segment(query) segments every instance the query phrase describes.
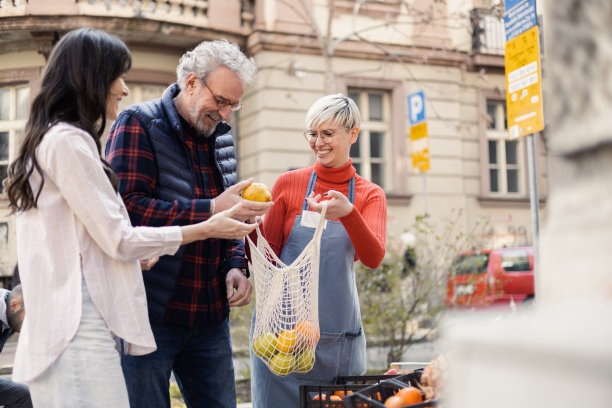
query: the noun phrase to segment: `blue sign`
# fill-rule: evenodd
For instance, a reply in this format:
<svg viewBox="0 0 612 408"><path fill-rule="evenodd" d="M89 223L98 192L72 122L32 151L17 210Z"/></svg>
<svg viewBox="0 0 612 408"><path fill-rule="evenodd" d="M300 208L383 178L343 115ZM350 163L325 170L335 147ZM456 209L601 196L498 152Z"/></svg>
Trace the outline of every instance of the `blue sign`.
<svg viewBox="0 0 612 408"><path fill-rule="evenodd" d="M504 4L505 10L505 12L511 10L519 4L525 1L526 0L505 0Z"/></svg>
<svg viewBox="0 0 612 408"><path fill-rule="evenodd" d="M504 24L507 42L511 40L524 32L537 25L537 17L535 0L505 0Z"/></svg>
<svg viewBox="0 0 612 408"><path fill-rule="evenodd" d="M413 125L425 121L425 98L423 90L418 92L414 93L407 96L408 109L408 113L410 124Z"/></svg>

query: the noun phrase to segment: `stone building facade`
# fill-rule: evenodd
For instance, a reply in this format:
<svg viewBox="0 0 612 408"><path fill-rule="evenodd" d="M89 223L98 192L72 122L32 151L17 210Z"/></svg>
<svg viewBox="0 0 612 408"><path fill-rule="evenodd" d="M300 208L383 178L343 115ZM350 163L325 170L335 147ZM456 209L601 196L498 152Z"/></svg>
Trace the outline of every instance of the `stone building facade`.
<svg viewBox="0 0 612 408"><path fill-rule="evenodd" d="M133 53L133 68L127 77L131 92L125 104L157 97L174 79L179 55L204 40L224 38L237 43L255 59L259 70L255 84L248 87L243 100L244 106L231 120L237 142L240 178L251 177L270 186L281 172L312 164L314 157L300 134L309 105L325 93L343 92L356 100L364 118L359 140L350 153L361 175L381 185L387 194L389 210L388 234L395 237L411 226L415 216L426 211L435 219L441 219L452 210L460 210L460 225L466 230L480 219L489 223L478 237L479 244L497 246L530 243L531 223L525 141L508 141L506 136L502 14L504 5L494 0L79 0L1 0L0 5L0 179L17 151L29 105L52 45L68 30L88 26L104 29L124 39ZM431 168L425 175L412 171L406 96L419 90L425 93ZM9 275L16 261L13 218L6 209L6 198L0 195L0 275ZM546 199L546 137L538 136L538 179L542 209Z"/></svg>

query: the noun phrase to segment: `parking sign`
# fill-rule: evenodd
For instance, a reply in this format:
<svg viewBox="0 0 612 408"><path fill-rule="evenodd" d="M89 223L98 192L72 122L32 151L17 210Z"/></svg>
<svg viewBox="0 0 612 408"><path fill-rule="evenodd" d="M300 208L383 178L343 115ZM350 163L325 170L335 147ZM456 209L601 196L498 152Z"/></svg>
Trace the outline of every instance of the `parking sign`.
<svg viewBox="0 0 612 408"><path fill-rule="evenodd" d="M410 143L413 168L419 172L424 173L430 169L430 161L429 142L426 119L425 108L425 99L424 92L420 91L407 96L408 111L409 121L411 126L410 131Z"/></svg>
<svg viewBox="0 0 612 408"><path fill-rule="evenodd" d="M417 124L425 120L425 98L423 90L418 92L414 93L407 96L409 121L411 125Z"/></svg>

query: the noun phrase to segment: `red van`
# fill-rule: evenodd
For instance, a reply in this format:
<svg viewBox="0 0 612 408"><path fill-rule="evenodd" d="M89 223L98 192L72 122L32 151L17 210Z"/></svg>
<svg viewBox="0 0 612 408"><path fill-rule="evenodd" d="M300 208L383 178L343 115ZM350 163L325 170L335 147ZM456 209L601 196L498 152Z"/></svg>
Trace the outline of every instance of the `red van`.
<svg viewBox="0 0 612 408"><path fill-rule="evenodd" d="M445 302L448 307L485 307L502 304L508 304L513 300L516 304L533 299L534 295L534 269L533 251L531 246L516 247L495 249L483 249L468 251L460 254L453 264L448 278L447 291Z"/></svg>

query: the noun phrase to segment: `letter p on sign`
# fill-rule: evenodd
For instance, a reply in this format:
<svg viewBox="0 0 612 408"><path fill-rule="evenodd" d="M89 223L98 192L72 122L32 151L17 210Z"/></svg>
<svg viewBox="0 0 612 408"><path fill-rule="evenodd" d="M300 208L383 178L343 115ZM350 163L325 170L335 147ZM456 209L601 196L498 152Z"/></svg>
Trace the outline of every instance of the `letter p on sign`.
<svg viewBox="0 0 612 408"><path fill-rule="evenodd" d="M411 125L417 124L425 120L425 98L423 90L418 92L414 93L407 96L408 108L409 120Z"/></svg>

